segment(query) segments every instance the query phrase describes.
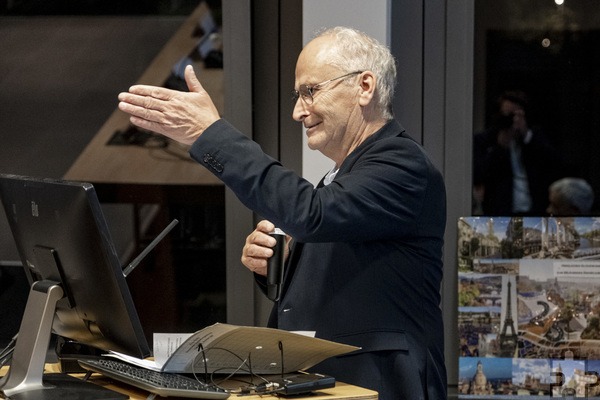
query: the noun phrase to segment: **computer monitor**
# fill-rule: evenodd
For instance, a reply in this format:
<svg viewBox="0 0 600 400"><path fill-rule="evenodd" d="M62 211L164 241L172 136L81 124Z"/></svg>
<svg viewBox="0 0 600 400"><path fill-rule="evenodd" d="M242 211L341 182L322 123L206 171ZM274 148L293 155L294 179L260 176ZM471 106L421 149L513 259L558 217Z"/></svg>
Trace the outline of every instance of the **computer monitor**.
<svg viewBox="0 0 600 400"><path fill-rule="evenodd" d="M86 183L0 174L0 197L29 282L31 287L8 375L0 388L9 398L18 398L22 393L24 398L61 398L61 387L69 391L75 390L61 378L47 384L52 377L42 374L52 332L69 339L103 350L112 350L142 358L151 354L117 255L93 185ZM100 394L94 394L93 398L105 398Z"/></svg>

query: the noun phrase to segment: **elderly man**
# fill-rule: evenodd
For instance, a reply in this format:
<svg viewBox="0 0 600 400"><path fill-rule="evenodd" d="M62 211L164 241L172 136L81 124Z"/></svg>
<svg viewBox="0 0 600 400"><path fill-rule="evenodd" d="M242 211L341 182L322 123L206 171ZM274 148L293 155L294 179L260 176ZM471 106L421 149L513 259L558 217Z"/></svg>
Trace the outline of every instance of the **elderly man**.
<svg viewBox="0 0 600 400"><path fill-rule="evenodd" d="M268 326L289 330L315 331L317 337L358 346L360 350L347 355L329 359L315 367L315 371L329 374L342 381L377 390L381 399L446 399L446 373L444 364L442 315L439 305L442 274L442 250L445 225L445 190L442 177L428 158L422 147L408 136L392 115L391 108L396 72L394 59L387 48L365 34L349 28L338 27L322 32L305 46L297 61L295 76L296 102L292 117L305 125L309 148L321 152L333 161L334 166L316 187L262 152L261 148L221 118L190 67L184 72L190 92L184 93L161 88L138 85L119 95L119 109L131 114L131 123L191 145L190 155L221 179L245 205L265 218L248 237L242 253L242 263L254 273L258 283L264 288L268 259L272 256L275 240L267 234L277 227L289 234L289 251L281 298L274 305Z"/></svg>

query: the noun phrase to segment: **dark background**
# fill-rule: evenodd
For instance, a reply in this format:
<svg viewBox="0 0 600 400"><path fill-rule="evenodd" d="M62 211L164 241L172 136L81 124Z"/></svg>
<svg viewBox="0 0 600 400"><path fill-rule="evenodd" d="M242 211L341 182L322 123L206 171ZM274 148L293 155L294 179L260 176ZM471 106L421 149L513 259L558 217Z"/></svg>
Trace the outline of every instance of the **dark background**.
<svg viewBox="0 0 600 400"><path fill-rule="evenodd" d="M130 0L61 0L57 1L37 0L0 0L0 9L4 15L25 15L29 16L50 15L189 15L194 8L199 4L199 0L150 0L146 1ZM212 0L207 3L217 3Z"/></svg>
<svg viewBox="0 0 600 400"><path fill-rule="evenodd" d="M61 178L115 109L117 105L117 94L136 82L150 63L200 1L183 0L177 1L40 1L0 1L0 173ZM0 210L0 348L17 332L28 292L28 288L4 213ZM114 239L120 237L119 211L114 213L110 207L104 210ZM202 282L201 278L191 275L181 281L184 286L182 292L192 296ZM182 219L200 222L190 228L201 229L205 210L177 210L185 213ZM198 257L188 250L179 253L183 263ZM208 4L218 9L219 2L209 0ZM189 229L190 225L180 224L182 229ZM197 327L205 321L193 321ZM218 250L215 256L220 259L222 255ZM214 13L215 20L221 17Z"/></svg>
<svg viewBox="0 0 600 400"><path fill-rule="evenodd" d="M560 150L568 164L569 175L585 178L593 186L596 197L594 209L597 213L600 209L600 159L596 155L600 145L600 53L590 49L597 49L600 38L600 30L565 31L555 32L530 30L532 31L491 31L487 32L486 118L489 122L497 108L496 100L503 91L519 89L527 93L531 107L527 115L529 125L540 126L556 148ZM539 45L545 37L551 37L553 41L550 49Z"/></svg>

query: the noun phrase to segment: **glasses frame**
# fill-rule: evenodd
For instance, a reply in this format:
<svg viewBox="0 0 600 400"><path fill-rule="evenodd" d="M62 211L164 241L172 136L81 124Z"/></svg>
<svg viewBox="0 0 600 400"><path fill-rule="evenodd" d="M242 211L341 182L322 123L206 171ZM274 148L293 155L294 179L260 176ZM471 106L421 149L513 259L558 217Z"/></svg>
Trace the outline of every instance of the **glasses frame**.
<svg viewBox="0 0 600 400"><path fill-rule="evenodd" d="M314 92L321 89L324 86L334 81L349 77L350 76L362 73L365 71L360 70L347 73L343 75L327 80L314 85L302 84L299 86L299 90L292 90L292 99L295 104L300 97L305 103L309 105L313 104L314 100Z"/></svg>

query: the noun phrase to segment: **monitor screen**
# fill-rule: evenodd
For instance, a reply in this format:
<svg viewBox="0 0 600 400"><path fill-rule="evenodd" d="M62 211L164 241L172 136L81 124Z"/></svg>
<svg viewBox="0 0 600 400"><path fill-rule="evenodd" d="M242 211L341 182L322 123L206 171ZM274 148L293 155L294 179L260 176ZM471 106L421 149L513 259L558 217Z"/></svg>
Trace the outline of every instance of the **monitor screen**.
<svg viewBox="0 0 600 400"><path fill-rule="evenodd" d="M93 186L86 183L0 174L0 197L29 282L32 287L13 357L17 357L17 350L26 324L40 324L35 321L27 321L29 303L35 292L43 291L44 285L57 284L62 289L60 298L56 303L53 315L52 331L59 335L102 350L112 350L142 358L151 354L130 293L125 278L123 271Z"/></svg>

